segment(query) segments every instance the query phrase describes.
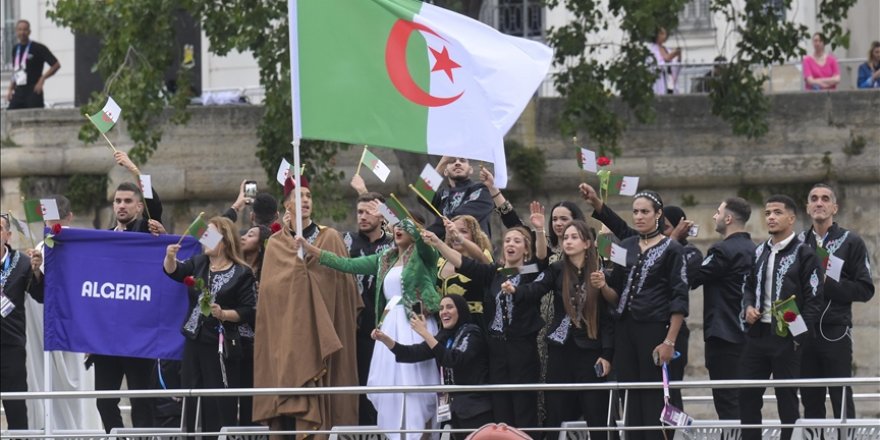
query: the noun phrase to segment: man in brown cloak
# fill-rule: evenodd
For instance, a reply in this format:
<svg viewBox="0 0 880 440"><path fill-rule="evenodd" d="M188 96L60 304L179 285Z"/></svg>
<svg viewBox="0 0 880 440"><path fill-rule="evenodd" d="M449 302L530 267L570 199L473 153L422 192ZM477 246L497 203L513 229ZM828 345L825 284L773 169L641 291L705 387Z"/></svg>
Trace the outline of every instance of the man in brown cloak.
<svg viewBox="0 0 880 440"><path fill-rule="evenodd" d="M316 259L307 256L303 262L294 250L293 219L283 229L270 237L265 251L256 317L254 359L254 388L358 386L355 345L356 315L363 305L353 276L321 266ZM358 424L358 395L318 395L254 396L253 420L270 426L270 430L328 430L334 426ZM297 186L290 177L285 183L285 206L289 213L295 212L292 192L296 186L301 191L303 227L303 237L316 246L341 256L349 256L338 232L332 228L317 225L311 221L311 194L304 176ZM309 436L301 433L300 439Z"/></svg>

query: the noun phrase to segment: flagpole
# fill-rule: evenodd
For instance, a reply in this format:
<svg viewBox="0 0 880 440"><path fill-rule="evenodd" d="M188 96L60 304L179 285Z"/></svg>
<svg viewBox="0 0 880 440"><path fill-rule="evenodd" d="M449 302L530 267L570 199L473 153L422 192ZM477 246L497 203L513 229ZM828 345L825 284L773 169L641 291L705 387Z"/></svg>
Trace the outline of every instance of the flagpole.
<svg viewBox="0 0 880 440"><path fill-rule="evenodd" d="M297 127L300 94L299 85L299 63L297 15L298 9L297 0L288 0L288 30L290 55L289 59L290 65L291 111L292 144L294 165L294 172L295 220L296 235L302 237L302 198L299 190L301 181L300 152L301 134L301 127ZM304 259L304 253L301 246L297 253L300 259Z"/></svg>
<svg viewBox="0 0 880 440"><path fill-rule="evenodd" d="M185 234L181 234L179 241L178 240L177 245L180 245L187 234L189 230L190 227L192 227L192 222L190 226L186 229L188 230L183 233ZM196 220L193 221L193 224L204 216L204 212L200 212Z"/></svg>
<svg viewBox="0 0 880 440"><path fill-rule="evenodd" d="M411 214L406 208L393 193L390 193L390 197L403 209L407 217L410 219L420 227L424 229L424 226L419 223Z"/></svg>
<svg viewBox="0 0 880 440"><path fill-rule="evenodd" d="M118 151L113 145L112 143L106 135L105 133L101 132L102 135L106 141L107 141L112 152L115 153ZM83 115L84 117L85 118L91 122L91 119L87 116L89 115Z"/></svg>
<svg viewBox="0 0 880 440"><path fill-rule="evenodd" d="M424 201L437 216L443 219L447 218L441 214L432 204L432 203L425 198L412 184L408 184L408 186L420 199Z"/></svg>
<svg viewBox="0 0 880 440"><path fill-rule="evenodd" d="M362 154L357 166L356 173L354 174L358 175L361 169L365 155L367 151L367 145L365 144L363 148Z"/></svg>

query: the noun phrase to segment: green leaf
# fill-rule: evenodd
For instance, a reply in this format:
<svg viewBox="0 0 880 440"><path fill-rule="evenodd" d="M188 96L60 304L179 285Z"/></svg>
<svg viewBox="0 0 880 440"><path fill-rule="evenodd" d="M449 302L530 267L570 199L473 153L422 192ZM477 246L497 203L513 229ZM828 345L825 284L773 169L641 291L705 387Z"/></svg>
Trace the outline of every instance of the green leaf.
<svg viewBox="0 0 880 440"><path fill-rule="evenodd" d="M50 248L54 248L55 242L52 235L47 235L44 239L44 244L45 246Z"/></svg>
<svg viewBox="0 0 880 440"><path fill-rule="evenodd" d="M211 315L211 308L213 303L211 295L207 291L203 291L199 298L199 305L201 314L207 317Z"/></svg>

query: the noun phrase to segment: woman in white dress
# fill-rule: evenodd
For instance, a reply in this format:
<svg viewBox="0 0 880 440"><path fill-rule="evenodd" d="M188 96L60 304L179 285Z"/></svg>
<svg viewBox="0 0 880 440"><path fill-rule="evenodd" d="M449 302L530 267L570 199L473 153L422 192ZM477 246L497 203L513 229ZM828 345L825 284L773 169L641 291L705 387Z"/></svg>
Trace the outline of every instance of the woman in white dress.
<svg viewBox="0 0 880 440"><path fill-rule="evenodd" d="M411 219L405 219L394 226L395 247L373 255L354 258L341 257L331 253L322 251L303 240L301 244L308 253L319 257L320 264L348 273L377 276L376 306L377 326L381 331L400 343L409 345L422 343L424 339L410 327L409 321L412 314L419 313L428 316L428 329L433 334L439 329L432 315L439 310L440 296L436 289L436 269L439 256L437 250L423 242L418 227ZM372 393L367 395L377 411L379 428L385 430L418 429L436 427L436 393ZM377 342L373 354L367 386L403 386L436 385L441 383L439 368L433 360L409 364L397 363L394 355L382 342ZM391 440L399 440L403 437L398 433L387 433ZM421 434L407 434L406 440L419 440Z"/></svg>

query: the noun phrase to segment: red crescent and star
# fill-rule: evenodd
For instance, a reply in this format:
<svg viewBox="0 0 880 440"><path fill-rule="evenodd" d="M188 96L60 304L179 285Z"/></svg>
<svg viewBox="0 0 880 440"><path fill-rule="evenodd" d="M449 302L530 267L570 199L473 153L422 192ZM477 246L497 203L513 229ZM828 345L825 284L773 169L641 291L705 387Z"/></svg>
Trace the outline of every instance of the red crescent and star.
<svg viewBox="0 0 880 440"><path fill-rule="evenodd" d="M432 29L422 24L400 19L393 25L386 44L385 61L390 80L395 87L406 99L417 104L428 107L439 107L453 103L463 95L463 91L455 96L445 97L434 96L422 89L413 79L408 69L406 53L407 44L413 31L421 31L435 36L445 41L447 41ZM451 59L447 48L445 45L441 51L428 47L435 60L431 72L443 71L452 83L454 82L453 69L461 68L460 64Z"/></svg>

